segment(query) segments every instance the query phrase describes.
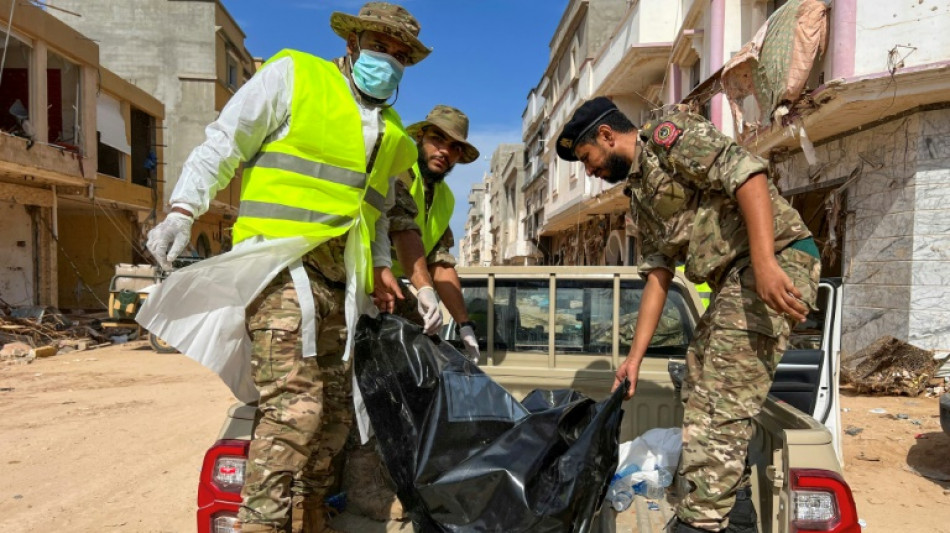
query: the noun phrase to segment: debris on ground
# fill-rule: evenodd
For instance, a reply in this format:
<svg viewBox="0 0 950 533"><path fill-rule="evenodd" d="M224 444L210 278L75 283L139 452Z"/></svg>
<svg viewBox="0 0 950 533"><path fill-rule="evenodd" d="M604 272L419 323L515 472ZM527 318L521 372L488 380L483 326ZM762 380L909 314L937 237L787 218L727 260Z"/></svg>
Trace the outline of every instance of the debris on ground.
<svg viewBox="0 0 950 533"><path fill-rule="evenodd" d="M59 354L95 348L112 344L113 338L118 335L130 340L138 331L127 328L118 330L103 328L101 321L109 317L107 312L78 312L65 314L54 308L37 306L12 306L0 299L0 364L28 364L38 357L49 357Z"/></svg>
<svg viewBox="0 0 950 533"><path fill-rule="evenodd" d="M842 378L844 383L853 385L859 394L874 394L918 396L930 386L941 361L934 359L934 351L922 349L890 336L883 336L866 347L842 360Z"/></svg>

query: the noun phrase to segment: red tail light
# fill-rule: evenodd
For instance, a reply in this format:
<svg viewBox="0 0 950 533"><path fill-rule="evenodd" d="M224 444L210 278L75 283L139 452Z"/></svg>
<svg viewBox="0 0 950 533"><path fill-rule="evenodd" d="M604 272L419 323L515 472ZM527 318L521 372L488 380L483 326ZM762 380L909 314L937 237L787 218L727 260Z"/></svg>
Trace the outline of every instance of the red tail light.
<svg viewBox="0 0 950 533"><path fill-rule="evenodd" d="M790 473L792 497L791 505L792 533L861 533L856 507L850 487L838 473L826 470L807 469L792 469Z"/></svg>
<svg viewBox="0 0 950 533"><path fill-rule="evenodd" d="M213 533L230 530L242 501L240 492L243 486L245 467L248 451L249 441L239 440L219 440L206 453L199 478L197 524L199 533Z"/></svg>

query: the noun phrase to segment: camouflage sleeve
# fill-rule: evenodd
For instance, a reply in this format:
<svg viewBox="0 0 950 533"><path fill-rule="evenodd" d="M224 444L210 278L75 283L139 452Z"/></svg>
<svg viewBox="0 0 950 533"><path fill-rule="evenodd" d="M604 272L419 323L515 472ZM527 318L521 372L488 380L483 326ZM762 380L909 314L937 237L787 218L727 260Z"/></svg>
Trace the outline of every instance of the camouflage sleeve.
<svg viewBox="0 0 950 533"><path fill-rule="evenodd" d="M680 175L697 184L701 188L721 191L734 199L736 189L746 181L751 175L767 171L767 165L763 160L753 155L717 129L711 122L700 116L681 111L660 122L653 130L649 142L658 154L666 154L666 159Z"/></svg>
<svg viewBox="0 0 950 533"><path fill-rule="evenodd" d="M439 241L432 250L427 257L427 265L440 264L447 267L452 267L456 266L456 260L450 251L454 244L454 235L450 227L446 229Z"/></svg>
<svg viewBox="0 0 950 533"><path fill-rule="evenodd" d="M638 273L644 280L650 272L658 268L664 268L675 273L675 261L671 258L664 255L654 246L648 240L642 243L642 258L638 265Z"/></svg>
<svg viewBox="0 0 950 533"><path fill-rule="evenodd" d="M387 215L389 219L389 232L393 233L408 230L413 230L421 234L421 231L415 220L418 214L418 210L403 176L400 176L395 182L395 203L392 208L388 211Z"/></svg>

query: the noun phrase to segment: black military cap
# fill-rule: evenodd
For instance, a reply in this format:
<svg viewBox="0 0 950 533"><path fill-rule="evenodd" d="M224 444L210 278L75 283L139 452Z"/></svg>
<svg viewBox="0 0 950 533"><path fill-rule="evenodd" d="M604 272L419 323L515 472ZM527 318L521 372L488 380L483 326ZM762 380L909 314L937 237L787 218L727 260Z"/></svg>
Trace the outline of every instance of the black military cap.
<svg viewBox="0 0 950 533"><path fill-rule="evenodd" d="M608 114L619 111L615 104L606 97L597 97L586 102L577 109L571 119L564 127L556 142L556 152L561 159L569 161L577 161L578 157L574 154L575 141L584 135L596 124Z"/></svg>

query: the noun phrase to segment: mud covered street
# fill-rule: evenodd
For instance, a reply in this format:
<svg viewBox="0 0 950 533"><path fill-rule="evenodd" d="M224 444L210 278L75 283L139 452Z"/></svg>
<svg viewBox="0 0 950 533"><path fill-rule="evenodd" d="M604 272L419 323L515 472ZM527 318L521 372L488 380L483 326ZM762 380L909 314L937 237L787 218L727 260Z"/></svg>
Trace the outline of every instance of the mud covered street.
<svg viewBox="0 0 950 533"><path fill-rule="evenodd" d="M226 410L234 399L216 376L182 355L157 355L143 342L132 343L38 359L29 365L0 366L0 530L18 532L186 532L195 530L196 485L203 453L215 439ZM878 397L855 396L844 391L842 422L854 435L844 434L846 478L853 488L859 514L866 524L864 532L950 532L950 439L940 431L936 398Z"/></svg>
<svg viewBox="0 0 950 533"><path fill-rule="evenodd" d="M0 472L0 530L18 532L80 531L89 532L194 532L198 473L205 450L213 443L226 410L233 401L229 391L214 374L180 354L160 355L151 350L144 341L64 354L23 365L0 367Z"/></svg>

